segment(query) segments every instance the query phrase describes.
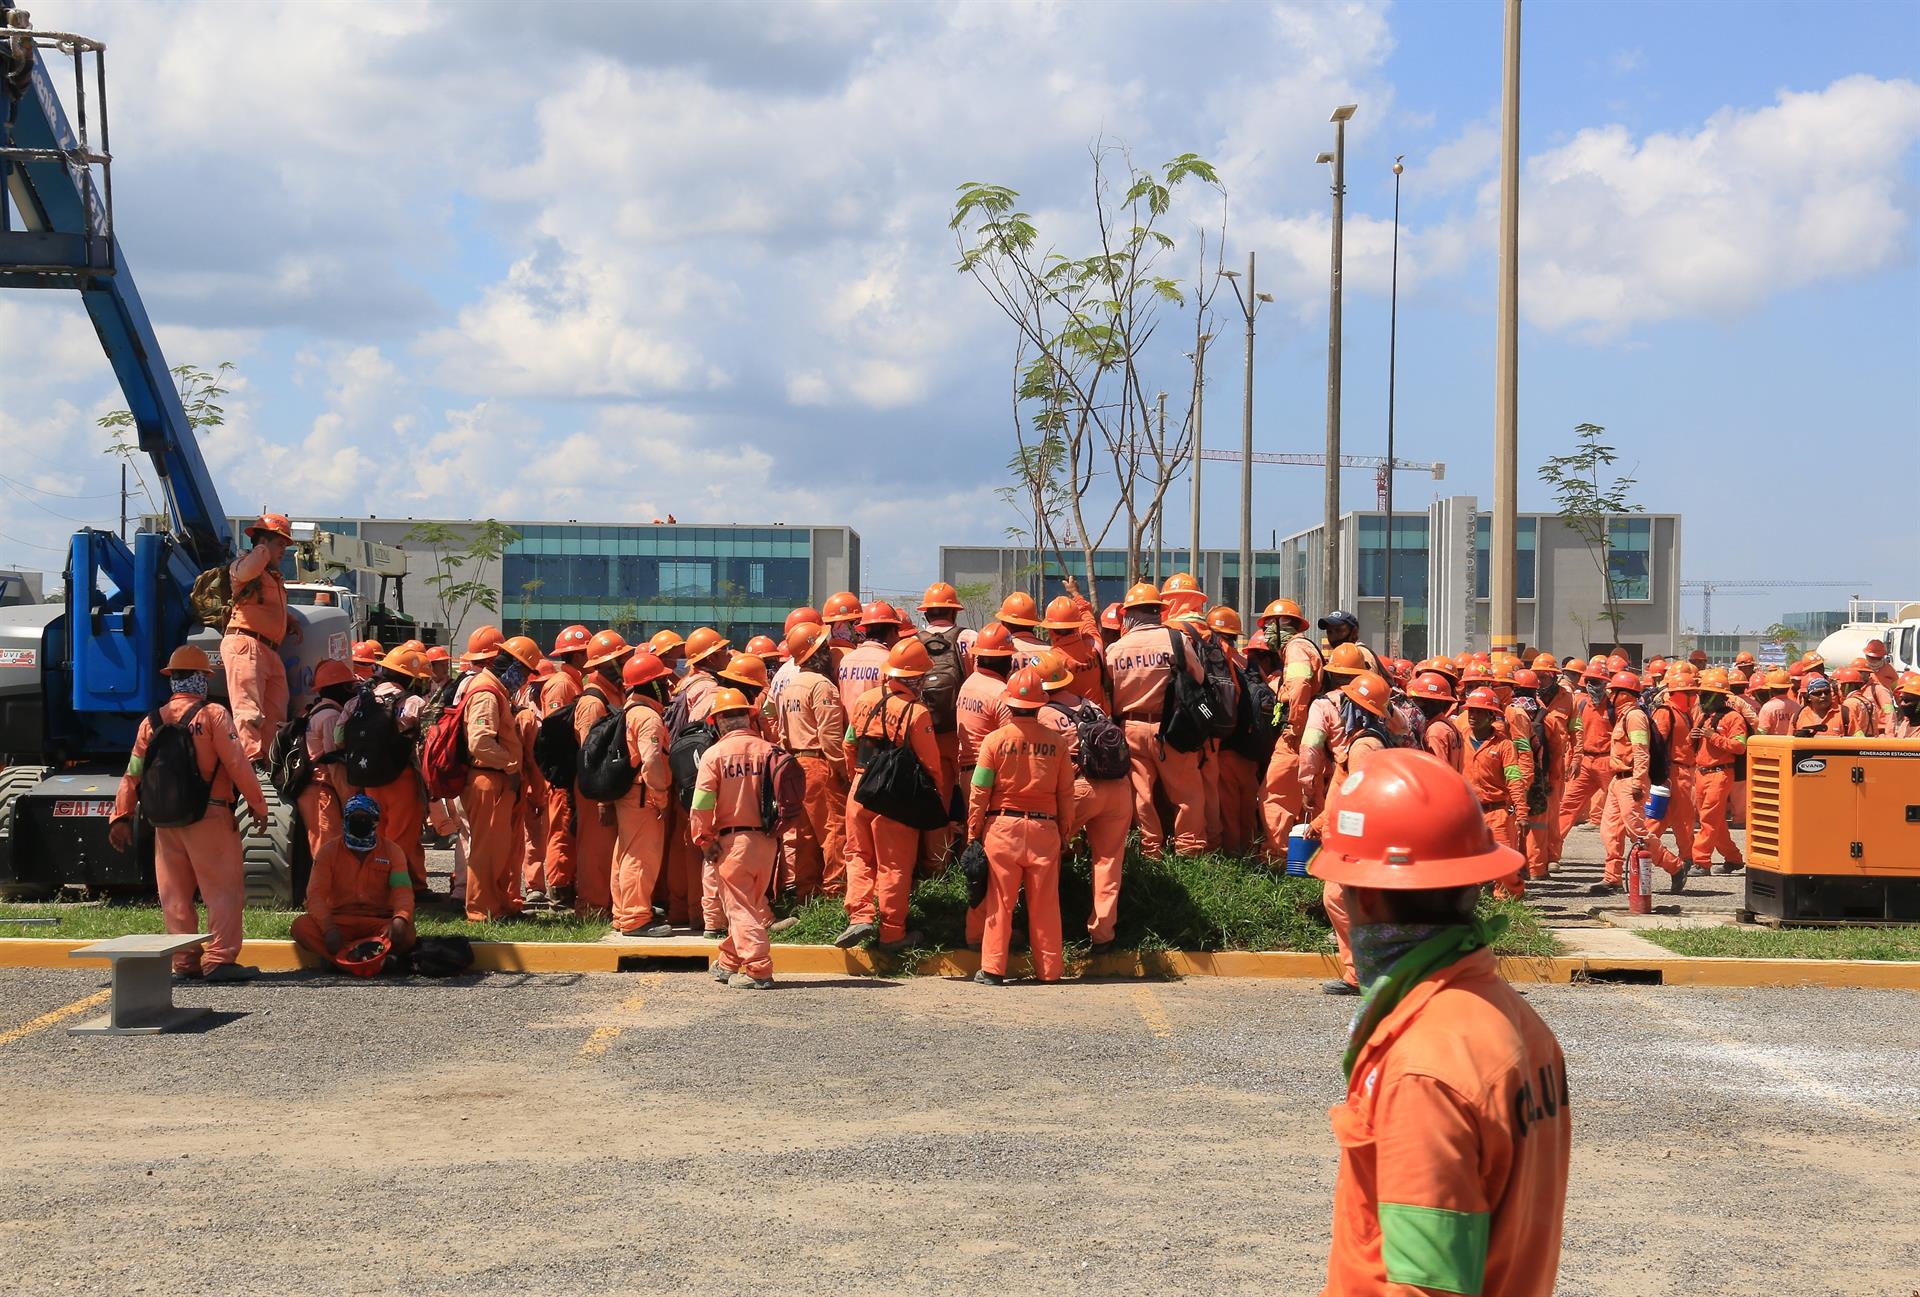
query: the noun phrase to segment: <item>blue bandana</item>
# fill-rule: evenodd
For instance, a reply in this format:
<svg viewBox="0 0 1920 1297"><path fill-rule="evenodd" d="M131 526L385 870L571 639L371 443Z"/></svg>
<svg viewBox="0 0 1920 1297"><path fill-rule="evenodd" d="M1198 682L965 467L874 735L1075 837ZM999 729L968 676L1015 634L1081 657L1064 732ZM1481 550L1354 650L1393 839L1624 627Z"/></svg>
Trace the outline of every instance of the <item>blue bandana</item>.
<svg viewBox="0 0 1920 1297"><path fill-rule="evenodd" d="M367 794L361 793L350 798L343 809L343 840L350 850L370 851L377 845L380 808L377 802Z"/></svg>
<svg viewBox="0 0 1920 1297"><path fill-rule="evenodd" d="M175 673L171 678L171 690L173 694L200 697L206 697L209 690L209 675L198 672Z"/></svg>

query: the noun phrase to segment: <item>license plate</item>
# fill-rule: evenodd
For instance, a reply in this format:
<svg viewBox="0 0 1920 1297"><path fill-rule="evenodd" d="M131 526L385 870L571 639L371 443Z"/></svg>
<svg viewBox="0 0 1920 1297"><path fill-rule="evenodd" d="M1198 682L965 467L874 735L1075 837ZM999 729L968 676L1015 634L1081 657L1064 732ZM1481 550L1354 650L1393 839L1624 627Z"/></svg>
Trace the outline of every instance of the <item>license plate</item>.
<svg viewBox="0 0 1920 1297"><path fill-rule="evenodd" d="M54 801L53 818L110 818L115 804L110 800L76 799L62 799Z"/></svg>

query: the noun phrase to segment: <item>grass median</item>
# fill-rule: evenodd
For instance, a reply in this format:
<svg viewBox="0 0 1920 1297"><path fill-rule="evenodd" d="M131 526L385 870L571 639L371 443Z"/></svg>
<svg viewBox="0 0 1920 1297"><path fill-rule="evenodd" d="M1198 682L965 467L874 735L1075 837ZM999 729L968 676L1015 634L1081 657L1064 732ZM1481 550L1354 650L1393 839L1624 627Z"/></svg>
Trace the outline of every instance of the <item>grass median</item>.
<svg viewBox="0 0 1920 1297"><path fill-rule="evenodd" d="M1920 961L1920 927L1772 929L1726 927L1671 929L1635 929L1635 934L1684 956L1774 959Z"/></svg>

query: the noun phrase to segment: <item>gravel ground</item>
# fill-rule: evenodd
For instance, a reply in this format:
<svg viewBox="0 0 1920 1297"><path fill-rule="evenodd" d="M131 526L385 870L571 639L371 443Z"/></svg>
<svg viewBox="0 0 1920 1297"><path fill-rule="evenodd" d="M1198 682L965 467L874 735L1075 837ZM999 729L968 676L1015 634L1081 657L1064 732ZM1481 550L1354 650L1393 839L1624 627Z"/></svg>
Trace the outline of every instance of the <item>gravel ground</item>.
<svg viewBox="0 0 1920 1297"><path fill-rule="evenodd" d="M1603 879L1604 852L1600 832L1593 827L1575 826L1564 845L1562 860L1548 879L1528 882L1528 899L1538 904L1549 917L1585 918L1594 909L1607 916L1628 914L1628 902L1626 896L1589 896L1589 888ZM1707 875L1696 869L1690 874L1685 893L1671 894L1666 874L1657 872L1651 886L1656 914L1702 919L1721 918L1731 922L1734 911L1744 907L1745 874ZM1735 830L1732 836L1744 851L1744 832ZM1670 835L1665 839L1670 849L1675 845Z"/></svg>
<svg viewBox="0 0 1920 1297"><path fill-rule="evenodd" d="M1337 1062L1349 1001L1329 1001L1303 982L1096 983L994 990L948 981L795 980L766 995L729 991L698 975L647 974L366 984L308 975L177 994L220 1010L201 1033L141 1039L68 1038L62 1022L0 1044L12 1144L0 1175L0 1268L14 1293L593 1293L1312 1292L1322 1279L1335 1155L1325 1111L1342 1094ZM1909 993L1527 987L1569 1053L1577 1138L1561 1292L1570 1296L1908 1293L1920 1266L1911 1195L1920 1099L1920 998ZM0 1035L97 990L97 974L0 970Z"/></svg>

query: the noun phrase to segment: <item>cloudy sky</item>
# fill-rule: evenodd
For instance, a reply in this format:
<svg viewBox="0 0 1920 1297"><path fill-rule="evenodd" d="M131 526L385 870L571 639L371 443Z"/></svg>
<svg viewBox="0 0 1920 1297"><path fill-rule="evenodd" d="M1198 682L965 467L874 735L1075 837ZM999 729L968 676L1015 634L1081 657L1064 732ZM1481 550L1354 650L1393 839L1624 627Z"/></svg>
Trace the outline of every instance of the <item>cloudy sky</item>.
<svg viewBox="0 0 1920 1297"><path fill-rule="evenodd" d="M947 215L961 181L1003 182L1072 251L1086 205L1088 144L1101 136L1152 162L1192 150L1216 163L1227 191L1229 263L1257 251L1264 291L1256 382L1258 450L1318 450L1323 442L1325 359L1328 110L1350 101L1344 424L1350 453L1383 450L1393 155L1406 154L1400 256L1399 453L1449 465L1444 485L1402 476L1402 503L1491 488L1499 4L923 4L96 4L38 0L36 22L108 40L118 229L171 363L236 363L229 424L203 442L228 508L424 516L849 523L863 533L869 585L902 590L932 578L939 542L995 542L1012 519L995 496L1009 451L1010 327L955 269ZM1563 448L1577 422L1606 424L1651 509L1683 512L1688 576L1864 580L1879 597L1919 597L1920 289L1914 235L1920 132L1920 11L1907 4L1559 5L1529 8L1524 50L1521 401L1523 467ZM1 562L46 569L77 519L108 523L118 477L93 420L120 401L76 297L0 294ZM1269 467L1257 476L1257 524L1283 535L1319 519L1318 473ZM1725 601L1717 628L1844 600L1845 588ZM1238 342L1209 380L1212 444L1237 434ZM1205 543L1236 543L1229 465L1212 468ZM1191 374L1170 347L1147 381L1184 393ZM1351 472L1345 498L1370 503L1371 474ZM1189 265L1193 212L1170 225ZM1520 507L1550 507L1529 476Z"/></svg>

